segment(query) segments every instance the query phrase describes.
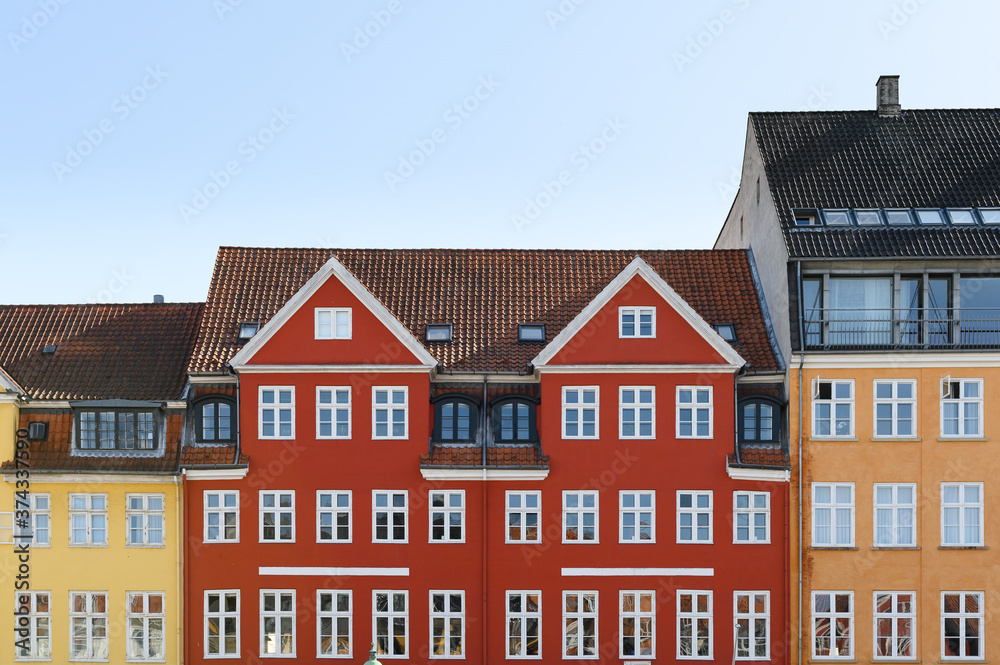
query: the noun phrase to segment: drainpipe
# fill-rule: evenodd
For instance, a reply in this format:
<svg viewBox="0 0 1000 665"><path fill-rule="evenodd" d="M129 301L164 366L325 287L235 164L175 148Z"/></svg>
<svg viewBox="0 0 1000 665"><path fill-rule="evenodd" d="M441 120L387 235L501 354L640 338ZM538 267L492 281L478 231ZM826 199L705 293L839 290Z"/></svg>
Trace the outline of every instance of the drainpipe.
<svg viewBox="0 0 1000 665"><path fill-rule="evenodd" d="M798 371L798 414L797 475L798 489L797 512L798 528L797 551L798 575L797 581L798 587L798 608L797 625L798 665L802 665L803 653L802 637L803 633L803 582L802 578L803 568L803 511L802 507L803 493L803 459L802 455L803 445L803 368L805 357L805 341L803 335L804 330L803 317L804 313L801 271L801 262L797 262L797 287L799 299L800 361Z"/></svg>
<svg viewBox="0 0 1000 665"><path fill-rule="evenodd" d="M186 476L186 468L181 468L180 485L176 492L178 505L176 507L178 530L178 565L180 569L178 580L177 620L178 622L177 639L178 657L180 665L183 665L186 661L183 636L186 632L187 627L184 621L185 616L183 604L189 593L189 587L188 572L183 559L186 542L184 537L186 521L185 516L187 502L182 500L180 494L187 491L187 486L184 480ZM175 483L179 482L175 478Z"/></svg>
<svg viewBox="0 0 1000 665"><path fill-rule="evenodd" d="M487 523L488 512L487 508L488 496L487 467L487 446L489 434L487 428L488 420L486 415L488 394L487 385L487 379L484 373L483 380L483 398L480 430L483 436L482 461L483 465L482 474L482 487L481 491L482 499L482 515L481 519L482 539L481 547L482 551L482 637L482 663L488 663L487 627L490 623L487 619L488 604L487 599L487 584L488 578L487 574L488 560L488 535L489 529Z"/></svg>

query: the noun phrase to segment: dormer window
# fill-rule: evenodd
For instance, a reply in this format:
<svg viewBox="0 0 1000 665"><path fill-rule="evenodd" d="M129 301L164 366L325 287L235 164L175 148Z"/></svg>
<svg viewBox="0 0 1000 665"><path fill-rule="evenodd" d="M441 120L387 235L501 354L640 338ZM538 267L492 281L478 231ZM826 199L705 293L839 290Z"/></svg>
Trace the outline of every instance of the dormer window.
<svg viewBox="0 0 1000 665"><path fill-rule="evenodd" d="M96 407L79 409L76 414L77 446L78 450L153 450L157 449L158 433L157 413L153 409Z"/></svg>
<svg viewBox="0 0 1000 665"><path fill-rule="evenodd" d="M239 339L243 340L247 340L251 338L259 331L260 323L256 321L245 321L240 324L239 333Z"/></svg>
<svg viewBox="0 0 1000 665"><path fill-rule="evenodd" d="M655 307L619 307L620 338L655 338Z"/></svg>
<svg viewBox="0 0 1000 665"><path fill-rule="evenodd" d="M494 402L492 410L493 441L500 443L530 443L538 440L536 426L536 404L529 399L518 397L509 397Z"/></svg>
<svg viewBox="0 0 1000 665"><path fill-rule="evenodd" d="M435 423L433 437L435 441L455 443L467 443L475 441L478 428L478 405L468 398L457 396L445 396L436 402L435 411Z"/></svg>
<svg viewBox="0 0 1000 665"><path fill-rule="evenodd" d="M195 427L196 441L200 443L230 443L235 441L236 437L235 418L236 410L235 403L232 399L222 396L211 396L197 401L195 407Z"/></svg>
<svg viewBox="0 0 1000 665"><path fill-rule="evenodd" d="M518 324L518 342L540 343L545 341L545 328L544 324Z"/></svg>
<svg viewBox="0 0 1000 665"><path fill-rule="evenodd" d="M772 443L778 441L779 425L779 406L771 400L762 398L752 398L740 402L739 411L739 438L741 442L750 443Z"/></svg>
<svg viewBox="0 0 1000 665"><path fill-rule="evenodd" d="M717 324L713 326L717 333L727 342L736 342L735 326L731 323L726 323L724 324Z"/></svg>
<svg viewBox="0 0 1000 665"><path fill-rule="evenodd" d="M428 343L446 343L452 341L452 324L428 324L425 329L425 341Z"/></svg>
<svg viewBox="0 0 1000 665"><path fill-rule="evenodd" d="M351 339L352 333L351 308L315 308L315 340Z"/></svg>

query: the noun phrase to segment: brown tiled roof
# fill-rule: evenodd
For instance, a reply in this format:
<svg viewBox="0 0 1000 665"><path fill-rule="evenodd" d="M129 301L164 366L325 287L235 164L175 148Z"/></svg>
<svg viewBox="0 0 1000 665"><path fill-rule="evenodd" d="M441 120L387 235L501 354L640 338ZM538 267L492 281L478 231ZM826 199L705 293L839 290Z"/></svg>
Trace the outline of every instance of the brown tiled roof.
<svg viewBox="0 0 1000 665"><path fill-rule="evenodd" d="M119 399L152 400L180 399L186 382L185 372L204 304L159 303L155 304L117 304L0 306L0 364L33 399ZM42 354L45 345L58 345L55 354Z"/></svg>
<svg viewBox="0 0 1000 665"><path fill-rule="evenodd" d="M709 323L735 322L738 341L733 346L758 372L780 368L771 349L745 250L446 250L293 249L221 247L218 254L205 311L189 370L193 372L216 372L239 351L238 328L241 321L267 322L333 254L420 341L427 323L453 323L453 343L427 345L427 350L449 370L522 371L543 346L517 343L517 323L546 323L546 338L549 342L637 256L643 258L673 289Z"/></svg>
<svg viewBox="0 0 1000 665"><path fill-rule="evenodd" d="M213 466L226 466L233 465L236 461L237 446L233 444L228 446L186 446L181 450L180 465L184 467ZM248 457L246 461L241 459L241 464L247 464Z"/></svg>
<svg viewBox="0 0 1000 665"><path fill-rule="evenodd" d="M747 447L741 446L739 452L739 461L734 454L728 457L730 465L737 466L743 466L786 469L791 469L790 458L787 452L781 448L757 447Z"/></svg>
<svg viewBox="0 0 1000 665"><path fill-rule="evenodd" d="M487 446L487 467L527 467L548 468L549 457L542 454L538 446ZM430 452L421 455L421 467L441 467L482 466L483 452L481 446L459 446L435 445Z"/></svg>

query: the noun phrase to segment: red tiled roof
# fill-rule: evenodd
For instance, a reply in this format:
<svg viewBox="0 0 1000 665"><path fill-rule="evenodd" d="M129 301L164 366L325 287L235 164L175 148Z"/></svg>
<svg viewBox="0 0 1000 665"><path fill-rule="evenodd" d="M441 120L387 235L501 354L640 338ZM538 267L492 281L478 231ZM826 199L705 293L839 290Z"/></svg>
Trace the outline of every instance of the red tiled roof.
<svg viewBox="0 0 1000 665"><path fill-rule="evenodd" d="M487 467L548 467L549 457L542 454L538 446L487 446ZM420 467L431 467L482 466L483 451L481 446L450 446L436 445L430 452L421 455Z"/></svg>
<svg viewBox="0 0 1000 665"><path fill-rule="evenodd" d="M750 447L740 447L738 462L735 455L731 455L728 457L730 465L741 466L766 467L770 468L791 469L789 454L780 448Z"/></svg>
<svg viewBox="0 0 1000 665"><path fill-rule="evenodd" d="M732 345L751 365L751 372L779 369L767 334L745 250L458 250L436 249L406 250L258 248L223 247L219 250L202 323L188 371L216 372L239 351L238 328L241 321L267 322L333 255L420 341L427 323L446 322L453 323L453 343L426 346L428 351L449 370L520 371L543 347L516 343L517 323L544 323L549 342L637 256L643 258L675 291L709 323L736 323L738 342Z"/></svg>
<svg viewBox="0 0 1000 665"><path fill-rule="evenodd" d="M155 304L60 305L0 306L0 365L33 399L120 399L153 400L180 399L186 382L186 368L204 304L159 303ZM58 345L55 354L42 354L45 345Z"/></svg>
<svg viewBox="0 0 1000 665"><path fill-rule="evenodd" d="M186 446L181 450L180 465L184 467L213 466L224 466L233 465L236 461L237 446L233 444L228 446ZM246 460L241 459L241 464L246 464L248 459L245 455L240 458L247 458Z"/></svg>

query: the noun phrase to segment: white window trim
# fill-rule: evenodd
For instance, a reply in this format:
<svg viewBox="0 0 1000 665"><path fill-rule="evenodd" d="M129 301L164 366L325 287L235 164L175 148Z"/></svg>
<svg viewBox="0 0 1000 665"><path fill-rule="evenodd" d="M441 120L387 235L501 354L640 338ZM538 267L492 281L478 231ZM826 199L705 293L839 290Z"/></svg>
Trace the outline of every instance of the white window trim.
<svg viewBox="0 0 1000 665"><path fill-rule="evenodd" d="M542 597L542 590L506 590L504 598L505 604L505 634L504 651L506 660L541 660L543 652ZM525 619L529 617L536 617L538 628L538 655L511 655L509 651L510 637L510 621L511 617L520 617L523 632L525 629ZM520 594L522 601L522 611L511 614L509 600L512 594ZM537 612L530 612L525 611L527 595L537 595L538 601ZM526 651L525 633L522 632L521 639L522 650Z"/></svg>
<svg viewBox="0 0 1000 665"><path fill-rule="evenodd" d="M695 590L684 589L676 591L676 659L681 660L712 660L714 656L714 595L712 590ZM709 621L709 652L707 656L702 656L695 654L685 657L681 652L681 621L684 617L693 619L692 634L692 641L693 651L697 651L697 619L705 618L706 614L697 611L697 595L708 595L708 608L707 617ZM692 612L687 614L681 614L681 601L684 594L690 594L692 598Z"/></svg>
<svg viewBox="0 0 1000 665"><path fill-rule="evenodd" d="M353 326L352 308L348 307L322 308L318 307L314 309L314 339L319 340L352 340ZM348 315L348 332L346 337L338 337L336 330L337 326L336 321L336 314L345 311ZM330 313L331 319L331 337L321 337L319 333L319 318L321 313Z"/></svg>
<svg viewBox="0 0 1000 665"><path fill-rule="evenodd" d="M766 590L734 590L733 597L733 603L734 625L741 619L748 619L749 656L743 657L734 654L734 661L764 661L771 660L770 646L772 638L772 625L770 619L770 592ZM755 655L754 641L755 635L754 620L763 617L765 621L766 629L766 636L765 643L766 651L765 655L759 657ZM762 594L765 598L765 611L763 615L754 612L753 597ZM745 614L738 612L738 602L740 594L751 596L748 604L749 612Z"/></svg>
<svg viewBox="0 0 1000 665"><path fill-rule="evenodd" d="M372 508L372 543L387 544L408 544L410 519L409 512L409 494L407 490L372 490L371 504ZM387 539L377 539L376 513L381 509L376 504L376 494L388 494L388 502L384 510L387 514ZM401 511L404 515L404 538L400 540L392 538L393 526L392 515ZM392 498L393 494L402 494L404 498L404 506L400 508L392 507Z"/></svg>
<svg viewBox="0 0 1000 665"><path fill-rule="evenodd" d="M258 503L259 543L276 544L290 544L296 542L296 490L259 490ZM283 512L291 512L291 532L292 536L290 540L281 540L280 535L281 525L279 515ZM275 539L264 539L264 516L265 512L274 512L276 517L274 525L275 533ZM290 508L280 507L279 502L281 494L290 494L292 504ZM263 497L272 493L275 497L275 505L269 509L264 508Z"/></svg>
<svg viewBox="0 0 1000 665"><path fill-rule="evenodd" d="M619 591L618 597L619 629L618 638L620 659L632 661L645 659L656 660L656 614L657 603L655 590L641 590L625 589ZM639 639L639 627L640 619L647 616L651 618L651 654L638 654L629 655L624 653L624 619L633 618L636 632L635 639L635 650L640 652ZM623 609L623 599L626 594L635 596L636 601L635 605L637 609L633 612L626 613ZM651 594L651 612L642 612L638 610L641 594Z"/></svg>
<svg viewBox="0 0 1000 665"><path fill-rule="evenodd" d="M816 660L833 661L854 661L857 648L857 626L855 618L855 600L853 591L839 590L831 590L817 591L813 590L810 596L810 625L808 634L812 643L811 650L812 658ZM815 599L818 594L831 596L831 611L822 615L831 618L831 630L834 631L836 617L845 615L836 612L835 595L848 595L850 599L850 611L847 615L850 620L850 642L852 651L850 654L834 656L819 656L816 652L816 639L815 628L816 622ZM831 642L831 649L835 647L836 634L832 631L830 636Z"/></svg>
<svg viewBox="0 0 1000 665"><path fill-rule="evenodd" d="M164 657L158 659L144 658L139 659L128 657L128 648L126 644L126 662L165 662L168 639L166 627L166 591L127 591L125 601L125 617L126 625L130 625L130 619L135 618L143 619L144 623L145 647L148 652L149 638L149 618L162 618L163 646ZM142 594L143 600L144 612L140 614L131 613L131 606L130 597ZM157 595L161 597L161 613L152 613L148 611L149 605L149 597Z"/></svg>
<svg viewBox="0 0 1000 665"><path fill-rule="evenodd" d="M353 494L352 490L316 490L316 542L323 544L349 544L353 542ZM338 494L346 494L348 497L348 506L346 510L348 514L348 538L345 540L336 539L337 527L336 514L346 511L336 506L336 498ZM334 517L332 525L334 538L329 540L323 540L320 538L321 530L321 513L328 513L332 513ZM334 505L328 509L320 507L320 497L325 494L330 494Z"/></svg>
<svg viewBox="0 0 1000 665"><path fill-rule="evenodd" d="M872 657L877 660L906 661L914 661L917 657L917 639L919 631L919 625L917 621L917 602L918 596L915 591L900 590L896 591L876 590L873 594ZM897 619L908 617L912 619L911 628L912 656L894 656L876 655L878 650L878 622L880 618L891 618L891 622L894 628L897 623ZM896 612L896 599L899 594L909 594L911 598L912 612L908 614L900 614ZM879 615L878 608L878 595L892 595L892 612Z"/></svg>
<svg viewBox="0 0 1000 665"><path fill-rule="evenodd" d="M48 620L48 658L39 657L23 658L17 655L18 650L15 645L15 662L52 662L53 644L52 619L52 592L43 590L26 590L15 592L15 607L20 608L21 606L19 599L22 596L29 596L29 614L20 616L26 616L29 622L28 628L29 636L22 638L18 635L18 640L23 639L28 640L32 652L37 652L38 640L37 621L44 618ZM37 612L37 599L40 594L48 596L49 611L43 613Z"/></svg>
<svg viewBox="0 0 1000 665"><path fill-rule="evenodd" d="M656 393L655 386L619 386L619 439L656 439ZM639 417L639 412L641 408L649 408L651 411L651 434L647 435L643 435L639 434L641 421ZM630 436L624 435L624 413L625 409L633 409L635 412L635 430L636 434ZM625 404L623 400L623 395L626 390L635 391L637 401L632 404ZM639 391L647 390L651 392L651 403L644 405L639 402Z"/></svg>
<svg viewBox="0 0 1000 665"><path fill-rule="evenodd" d="M408 590L400 590L372 589L372 612L371 635L376 641L377 650L377 619L380 615L376 613L376 594L381 593L388 594L388 612L382 615L388 618L390 645L391 645L393 618L400 614L392 609L393 603L393 595L400 593L404 595L406 608L403 614L405 621L405 629L404 634L406 651L403 655L377 654L380 659L396 659L409 658L411 651L411 642L409 638L409 630L411 626L409 611L411 606L409 601Z"/></svg>
<svg viewBox="0 0 1000 665"><path fill-rule="evenodd" d="M259 634L258 653L261 659L287 659L296 658L297 648L297 618L296 589L272 589L260 589L259 596ZM272 654L265 654L264 649L265 634L264 629L265 614L264 607L264 598L265 594L273 594L275 598L275 610L267 615L275 618L276 652ZM279 653L281 635L280 618L290 616L292 620L291 624L292 628L291 637L292 651L289 655ZM279 609L280 595L291 593L292 599L292 609L290 613Z"/></svg>
<svg viewBox="0 0 1000 665"><path fill-rule="evenodd" d="M353 655L354 638L353 631L354 608L353 589L316 589L316 657L322 659L351 659ZM336 654L337 618L347 615L348 621L348 654ZM322 618L331 618L334 641L334 654L321 654L322 644L321 622ZM349 608L347 612L339 612L336 608L337 594L347 594ZM327 613L320 610L322 594L332 594L332 611Z"/></svg>
<svg viewBox="0 0 1000 665"><path fill-rule="evenodd" d="M940 523L941 527L940 540L942 547L984 547L985 543L984 535L985 509L984 482L942 482L940 488L941 495L940 504ZM945 527L944 514L945 507L944 492L946 486L956 486L960 488L960 501L956 504L949 504L950 507L958 506L960 515L959 529L960 543L945 543L944 531ZM978 542L974 544L965 542L965 508L974 505L964 502L964 488L969 485L978 487L980 500L976 505L979 510L979 519Z"/></svg>
<svg viewBox="0 0 1000 665"><path fill-rule="evenodd" d="M68 547L107 548L110 542L110 524L107 493L84 493L74 492L69 494L67 499L68 511ZM82 513L86 516L87 541L82 543L73 543L72 538L73 527L72 522L73 515ZM93 542L91 515L103 513L105 517L105 541L101 543ZM86 497L87 508L83 510L72 509L72 500L74 496L82 496ZM90 509L92 496L103 496L105 507L103 511Z"/></svg>
<svg viewBox="0 0 1000 665"><path fill-rule="evenodd" d="M941 661L946 662L986 662L985 650L987 643L985 637L986 628L985 597L985 590L967 590L963 591L943 590L940 593L940 645ZM967 594L978 594L980 602L980 612L972 614L964 612L947 615L961 617L960 625L964 625L964 620L970 617L975 617L979 618L981 654L973 657L966 656L948 657L944 656L945 648L945 596L951 594L958 594L963 597L959 607L964 607L964 599Z"/></svg>
<svg viewBox="0 0 1000 665"><path fill-rule="evenodd" d="M108 662L111 656L111 629L108 593L104 591L92 591L70 590L69 594L68 617L68 650L67 661L72 662ZM89 658L74 658L72 655L74 634L73 629L73 618L86 617L88 651L93 651L93 643L92 618L104 617L105 639L108 644L108 657L102 658L93 657ZM104 596L105 613L101 614L91 612L92 600L94 596ZM84 595L86 610L82 612L74 612L73 607L73 595Z"/></svg>
<svg viewBox="0 0 1000 665"><path fill-rule="evenodd" d="M30 539L19 537L18 531L13 512L1 513L10 515L12 539L11 543L15 544L28 542L31 548L51 548L53 527L51 512L52 505L51 494L32 492L30 496L30 505L29 522L31 535ZM36 536L38 529L36 517L48 516L48 540L43 543L39 543ZM46 498L49 508L40 510L37 505L39 498ZM0 543L7 544L1 538Z"/></svg>
<svg viewBox="0 0 1000 665"><path fill-rule="evenodd" d="M655 544L656 540L656 490L619 490L619 528L618 532L620 544ZM636 513L636 538L632 540L628 540L624 539L624 515L627 513ZM642 540L639 536L641 529L638 515L643 512L650 512L652 521L650 525L651 529L651 538L648 540ZM647 509L640 507L638 503L638 497L643 494L651 494L651 506ZM624 497L629 494L635 495L636 499L636 505L633 509L624 507Z"/></svg>
<svg viewBox="0 0 1000 665"><path fill-rule="evenodd" d="M258 391L258 438L264 440L289 440L295 438L296 424L296 412L295 405L296 399L294 386L272 386L259 386ZM262 416L266 408L275 410L274 431L274 436L266 436L263 432L264 421ZM291 434L283 437L280 432L280 412L283 408L291 411ZM262 400L263 391L275 391L275 404L265 405ZM280 404L280 391L290 391L292 401L288 404Z"/></svg>
<svg viewBox="0 0 1000 665"><path fill-rule="evenodd" d="M436 659L465 660L467 652L466 617L466 606L465 590L445 590L431 589L428 594L429 612L428 616L429 652L428 659ZM461 622L461 655L452 655L448 653L444 655L433 655L434 633L433 619L437 617L445 618L445 628L446 650L450 652L450 619L458 617ZM445 612L435 613L433 609L433 598L435 594L445 594ZM460 613L450 611L449 596L457 594L461 596L462 609Z"/></svg>
<svg viewBox="0 0 1000 665"><path fill-rule="evenodd" d="M897 438L908 439L917 437L918 428L917 381L913 379L874 379L873 384L873 409L872 432L873 437L881 439L890 438ZM898 391L898 384L909 384L912 388L912 398L877 398L877 389L879 384L892 384L892 389L894 396ZM890 404L892 411L891 423L893 432L887 435L877 433L878 421L877 408L879 404ZM898 434L898 407L901 403L911 405L912 432L908 434Z"/></svg>
<svg viewBox="0 0 1000 665"><path fill-rule="evenodd" d="M461 543L466 543L466 490L439 490L428 490L428 543L436 544ZM434 512L443 512L445 516L444 531L444 538L437 540L433 539L433 516ZM450 527L449 515L457 511L461 516L461 538L452 540L449 536ZM431 495L439 493L445 495L445 506L441 508L434 508ZM461 496L461 506L457 509L448 506L448 499L453 493Z"/></svg>
<svg viewBox="0 0 1000 665"><path fill-rule="evenodd" d="M126 524L125 529L126 547L156 549L166 547L167 528L166 519L166 504L165 495L161 493L127 493L125 505L126 509ZM149 544L149 516L159 514L162 518L162 542L158 544ZM130 518L134 515L141 515L143 524L143 543L132 543L128 541L131 536L131 527ZM148 497L159 497L163 508L157 511L148 509ZM131 498L142 497L143 503L143 509L138 511L130 509Z"/></svg>
<svg viewBox="0 0 1000 665"><path fill-rule="evenodd" d="M855 438L856 424L856 391L854 379L824 379L814 378L813 383L811 405L811 414L810 439L848 439ZM831 400L821 400L817 397L818 393L818 384L828 382L832 384L843 383L850 383L850 398L834 398L835 392L835 385L831 386ZM817 421L816 408L819 403L831 404L831 434L817 434ZM850 409L850 431L845 434L836 434L836 408L837 403L849 403Z"/></svg>
<svg viewBox="0 0 1000 665"><path fill-rule="evenodd" d="M984 378L961 378L943 377L941 381L957 382L961 384L968 382L979 383L979 398L952 397L948 398L943 397L943 390L941 390L939 432L942 439L979 439L985 437L984 386ZM944 408L946 403L955 403L959 404L958 415L958 420L961 432L957 434L945 434L945 422ZM964 410L961 406L967 403L977 403L979 407L978 412L979 432L975 434L966 434Z"/></svg>
<svg viewBox="0 0 1000 665"><path fill-rule="evenodd" d="M911 548L916 547L918 542L917 505L917 486L913 483L873 483L873 535L873 546L879 548ZM880 509L891 508L893 519L892 526L893 544L883 544L878 542L878 511ZM913 519L912 527L913 535L913 543L898 543L898 511L903 508L908 508L912 511ZM886 505L878 504L878 490L882 487L891 487L893 492L893 503ZM899 504L897 497L899 487L908 487L912 489L913 502L909 504Z"/></svg>
<svg viewBox="0 0 1000 665"><path fill-rule="evenodd" d="M407 440L409 432L409 398L407 386L372 386L372 422L371 439L376 440ZM404 413L404 435L395 437L392 433L393 427L392 410L402 408ZM387 434L383 436L377 436L376 413L379 408L387 409ZM400 406L391 402L392 392L402 390L404 394L404 403ZM382 405L376 405L376 392L387 391L387 403Z"/></svg>
<svg viewBox="0 0 1000 665"><path fill-rule="evenodd" d="M813 482L811 492L811 546L817 548L854 548L856 543L856 495L854 482ZM832 487L831 495L835 502L821 505L831 511L831 543L818 543L816 537L816 488L826 486ZM851 538L849 543L836 543L836 530L835 511L839 508L844 508L843 504L835 503L837 486L849 486L851 491L851 501L850 505L851 517Z"/></svg>
<svg viewBox="0 0 1000 665"><path fill-rule="evenodd" d="M561 411L562 425L562 438L573 440L580 439L589 440L598 439L600 435L600 386L591 385L587 386L562 386L562 407ZM578 421L579 434L575 436L567 435L567 411L571 409L577 410L580 417ZM582 412L586 409L594 409L594 435L588 436L583 434L583 423ZM595 395L595 403L585 405L582 401L584 391L593 390ZM567 404L566 396L569 391L579 392L580 401L572 405Z"/></svg>
<svg viewBox="0 0 1000 665"><path fill-rule="evenodd" d="M562 544L599 544L600 540L600 493L596 490L563 490L562 495ZM573 540L567 539L567 515L574 512L579 517L578 527L580 538ZM594 513L594 540L584 540L582 536L584 527L582 519L583 515L590 512ZM567 508L567 497L576 494L581 501L579 506L575 508ZM594 497L594 505L592 509L583 507L582 502L583 497L589 495Z"/></svg>
<svg viewBox="0 0 1000 665"><path fill-rule="evenodd" d="M745 545L764 544L770 544L771 526L771 493L767 491L733 490L733 544ZM750 517L748 526L749 540L738 540L736 518L737 513L747 513ZM766 537L759 541L755 535L755 528L753 516L762 512L766 515ZM749 508L737 508L737 499L739 495L749 495ZM766 506L762 509L754 508L754 497L763 494L766 498Z"/></svg>
<svg viewBox="0 0 1000 665"><path fill-rule="evenodd" d="M598 590L563 590L562 595L562 660L601 660L599 630L599 619L600 613L599 594ZM594 624L595 655L585 655L579 652L583 650L582 640L579 639L582 635L582 618L593 616ZM573 613L568 612L566 602L569 594L581 597L592 594L595 600L594 605L594 612L583 612L578 603L578 611ZM567 655L567 620L571 617L576 617L578 629L578 655Z"/></svg>
<svg viewBox="0 0 1000 665"><path fill-rule="evenodd" d="M212 589L203 591L203 612L202 616L203 628L203 658L208 659L232 659L241 657L241 617L242 611L240 589L228 589L220 590ZM225 646L224 620L227 616L232 614L225 611L225 596L235 594L237 611L235 612L236 626L236 654L208 654L209 635L208 620L209 616L208 609L208 595L220 595L220 612L216 615L220 620L220 630L219 639L221 648Z"/></svg>
<svg viewBox="0 0 1000 665"><path fill-rule="evenodd" d="M352 439L352 412L353 392L350 386L317 386L316 391L316 438L324 440L336 439L343 440ZM331 436L323 436L320 432L320 412L324 409L332 410ZM338 410L347 410L347 436L337 436L337 422L336 415ZM336 404L336 395L338 391L347 391L348 401L346 405ZM321 404L320 395L322 391L331 391L333 401L329 404Z"/></svg>
<svg viewBox="0 0 1000 665"><path fill-rule="evenodd" d="M203 490L203 543L208 544L228 544L240 542L240 490ZM223 501L226 494L236 494L236 505L234 509L236 514L236 539L225 539L225 526L224 515L227 511ZM221 515L219 527L220 531L220 538L216 539L209 539L208 534L208 516L210 512L217 512ZM208 494L218 494L220 498L220 505L218 509L208 507Z"/></svg>
<svg viewBox="0 0 1000 665"><path fill-rule="evenodd" d="M676 387L675 436L679 439L699 439L706 440L714 438L714 386L702 386L680 385ZM697 410L707 408L709 413L708 423L709 427L708 435L697 435ZM681 409L692 409L691 435L681 435ZM709 395L709 403L697 403L697 394L698 390L707 390ZM681 391L692 391L692 402L682 404L680 400Z"/></svg>
<svg viewBox="0 0 1000 665"><path fill-rule="evenodd" d="M676 490L676 543L685 545L694 544L714 544L714 490ZM709 505L707 509L709 517L709 540L701 540L697 539L698 524L696 519L692 519L692 540L681 540L681 515L689 513L695 516L701 512L705 512L705 509L700 509L696 506L697 496L706 493L709 497ZM680 498L682 494L692 494L692 508L682 508L680 504Z"/></svg>
<svg viewBox="0 0 1000 665"><path fill-rule="evenodd" d="M542 543L542 496L540 491L536 490L505 490L505 520L504 524L505 544ZM509 516L511 512L516 512L522 514L521 529L521 533L527 535L527 529L523 515L529 512L535 512L538 516L537 528L536 529L537 538L533 540L524 539L514 540L510 539ZM513 509L509 507L509 496L515 494L522 496L522 507ZM524 499L529 495L534 495L538 497L538 506L534 509L528 509L524 504Z"/></svg>
<svg viewBox="0 0 1000 665"><path fill-rule="evenodd" d="M656 306L620 306L618 319L619 325L619 339L656 339ZM644 336L640 334L640 313L647 311L651 312L651 335ZM625 335L623 329L623 314L630 311L634 313L634 317L635 335Z"/></svg>

